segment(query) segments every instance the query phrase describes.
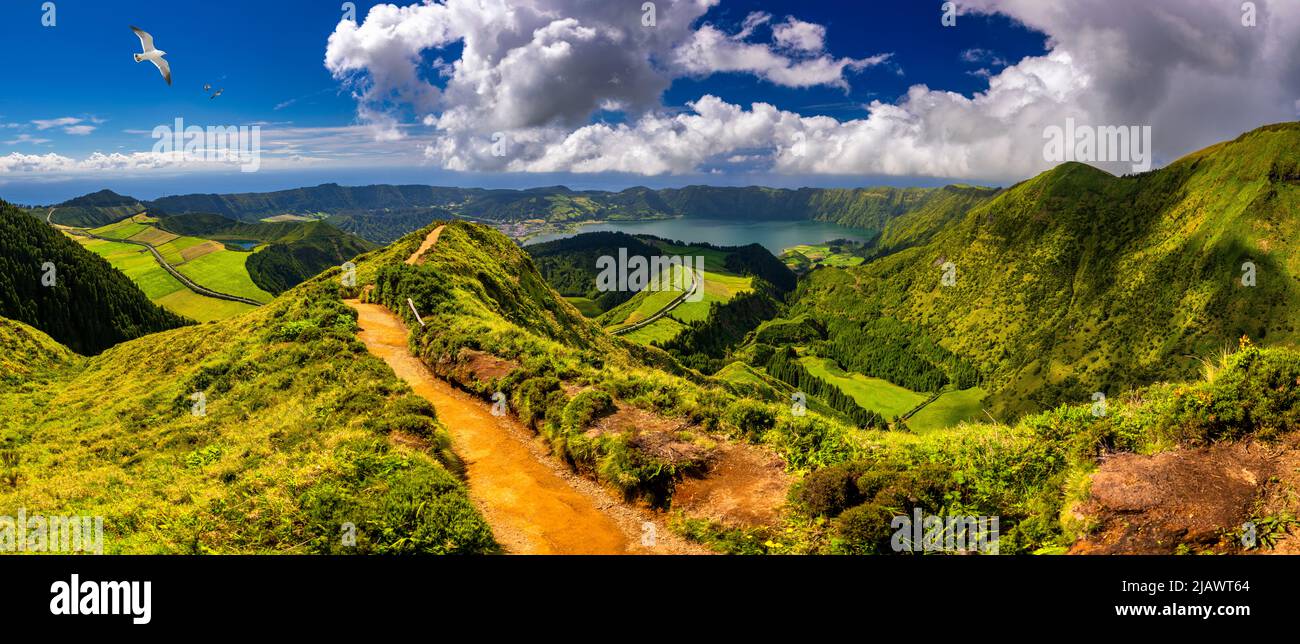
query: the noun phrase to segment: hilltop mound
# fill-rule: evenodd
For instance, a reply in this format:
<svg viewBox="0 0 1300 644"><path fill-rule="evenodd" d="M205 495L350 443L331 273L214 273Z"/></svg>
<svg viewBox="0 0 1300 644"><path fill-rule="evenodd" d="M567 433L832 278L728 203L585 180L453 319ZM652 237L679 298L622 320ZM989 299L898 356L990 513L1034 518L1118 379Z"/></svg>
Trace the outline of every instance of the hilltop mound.
<svg viewBox="0 0 1300 644"><path fill-rule="evenodd" d="M73 353L42 332L26 324L0 317L0 347L4 347L4 352L0 356L0 383L13 385L32 379L37 374L44 374L74 363L78 359Z"/></svg>
<svg viewBox="0 0 1300 644"><path fill-rule="evenodd" d="M144 211L146 206L135 198L118 194L109 189L106 189L69 200L57 205L50 219L54 223L76 227L93 228L109 224Z"/></svg>

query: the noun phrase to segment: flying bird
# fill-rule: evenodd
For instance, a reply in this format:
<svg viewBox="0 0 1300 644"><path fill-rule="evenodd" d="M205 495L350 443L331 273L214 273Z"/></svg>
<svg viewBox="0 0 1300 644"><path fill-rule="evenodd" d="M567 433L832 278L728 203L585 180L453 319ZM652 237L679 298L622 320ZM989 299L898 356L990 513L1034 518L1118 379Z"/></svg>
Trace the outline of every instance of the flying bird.
<svg viewBox="0 0 1300 644"><path fill-rule="evenodd" d="M224 88L220 88L214 93L210 96L210 99L214 99L219 96L224 92Z"/></svg>
<svg viewBox="0 0 1300 644"><path fill-rule="evenodd" d="M131 26L132 31L139 37L143 51L139 54L135 54L134 58L137 63L147 60L153 63L160 71L169 86L171 85L171 74L169 65L167 61L162 58L167 52L154 48L153 37L148 33L134 26Z"/></svg>
<svg viewBox="0 0 1300 644"><path fill-rule="evenodd" d="M203 90L205 93L210 91L211 90L211 86L210 84L206 84L203 86Z"/></svg>

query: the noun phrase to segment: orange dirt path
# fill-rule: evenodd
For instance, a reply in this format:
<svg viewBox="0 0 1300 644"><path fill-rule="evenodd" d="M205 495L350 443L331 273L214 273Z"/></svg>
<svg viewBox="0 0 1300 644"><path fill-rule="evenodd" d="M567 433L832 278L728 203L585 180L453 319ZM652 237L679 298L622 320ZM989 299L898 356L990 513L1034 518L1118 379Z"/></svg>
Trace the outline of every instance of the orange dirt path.
<svg viewBox="0 0 1300 644"><path fill-rule="evenodd" d="M430 232L420 246L404 263L411 265L417 264L426 251L433 247L436 243L440 234L446 226L439 226Z"/></svg>
<svg viewBox="0 0 1300 644"><path fill-rule="evenodd" d="M470 495L491 526L496 537L508 552L520 554L619 554L637 550L614 519L602 511L596 499L581 492L534 457L526 444L516 437L522 429L513 418L492 416L488 405L438 379L408 351L407 330L399 319L382 306L349 300L347 304L358 311L361 330L358 337L372 353L385 361L395 373L435 407L439 419L449 429L456 453L466 462ZM435 241L439 228L429 236Z"/></svg>

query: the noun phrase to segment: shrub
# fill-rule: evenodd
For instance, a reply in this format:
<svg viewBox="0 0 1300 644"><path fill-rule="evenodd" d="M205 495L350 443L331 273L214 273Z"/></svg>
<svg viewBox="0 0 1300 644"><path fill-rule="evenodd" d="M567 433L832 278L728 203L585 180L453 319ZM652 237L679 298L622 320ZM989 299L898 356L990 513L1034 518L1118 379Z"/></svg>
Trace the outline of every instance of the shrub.
<svg viewBox="0 0 1300 644"><path fill-rule="evenodd" d="M604 391L593 389L578 393L565 407L562 413L562 426L565 433L574 433L579 432L597 419L614 412L616 408L612 397Z"/></svg>
<svg viewBox="0 0 1300 644"><path fill-rule="evenodd" d="M724 423L737 434L752 439L759 437L776 426L777 416L769 406L759 401L744 399L740 399L731 404L726 410L723 416Z"/></svg>
<svg viewBox="0 0 1300 644"><path fill-rule="evenodd" d="M520 418L524 423L535 427L539 425L541 421L546 419L548 406L554 399L548 399L549 394L560 390L560 381L553 377L537 377L524 380L513 393L513 405Z"/></svg>
<svg viewBox="0 0 1300 644"><path fill-rule="evenodd" d="M862 472L862 466L857 463L844 463L820 469L810 473L796 489L794 493L795 502L811 516L835 517L847 509L862 502L865 497L858 490L857 480Z"/></svg>
<svg viewBox="0 0 1300 644"><path fill-rule="evenodd" d="M873 554L891 551L889 543L894 531L891 522L896 513L875 503L865 503L846 510L835 522L834 527L839 541L837 551L847 554Z"/></svg>

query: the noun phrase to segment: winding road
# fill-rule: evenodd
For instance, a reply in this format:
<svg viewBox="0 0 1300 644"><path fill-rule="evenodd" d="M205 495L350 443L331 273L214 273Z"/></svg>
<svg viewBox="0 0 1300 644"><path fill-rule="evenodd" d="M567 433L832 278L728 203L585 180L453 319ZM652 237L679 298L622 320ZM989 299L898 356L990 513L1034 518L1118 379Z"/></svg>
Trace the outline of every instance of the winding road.
<svg viewBox="0 0 1300 644"><path fill-rule="evenodd" d="M692 283L690 288L685 290L682 294L673 300L650 316L633 324L608 331L613 335L622 335L645 327L664 317L695 293L697 289L702 288L702 280L695 271L691 270Z"/></svg>
<svg viewBox="0 0 1300 644"><path fill-rule="evenodd" d="M252 299L219 292L199 285L181 273L173 266L165 260L153 245L143 242L124 239L116 239L103 237L83 230L64 228L64 230L70 234L87 237L99 240L137 245L147 248L160 266L190 290L200 295L213 298L249 304L255 306L262 306L263 303Z"/></svg>

